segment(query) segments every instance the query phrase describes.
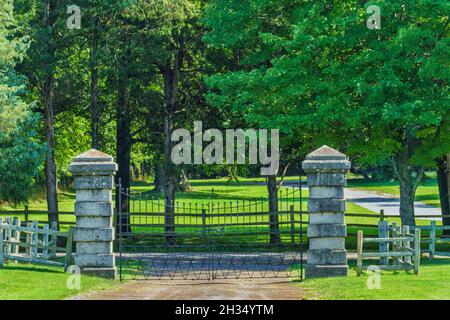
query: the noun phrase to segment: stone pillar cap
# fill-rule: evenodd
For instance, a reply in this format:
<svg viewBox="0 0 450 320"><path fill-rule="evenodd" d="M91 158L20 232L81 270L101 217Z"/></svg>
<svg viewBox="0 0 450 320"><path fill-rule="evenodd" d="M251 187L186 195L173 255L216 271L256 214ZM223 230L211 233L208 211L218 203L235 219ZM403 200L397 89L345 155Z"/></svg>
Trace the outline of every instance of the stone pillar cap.
<svg viewBox="0 0 450 320"><path fill-rule="evenodd" d="M345 172L351 168L351 164L348 160L346 155L334 149L325 145L307 155L305 160L302 164L302 167L306 173L323 172Z"/></svg>
<svg viewBox="0 0 450 320"><path fill-rule="evenodd" d="M112 175L118 170L117 165L113 160L113 157L94 149L92 149L75 157L72 162L69 166L69 171L75 176L81 176L104 175Z"/></svg>
<svg viewBox="0 0 450 320"><path fill-rule="evenodd" d="M91 149L77 156L73 159L73 162L113 162L113 157L95 149Z"/></svg>
<svg viewBox="0 0 450 320"><path fill-rule="evenodd" d="M347 160L347 156L344 154L326 145L324 145L318 149L308 154L305 158L307 160Z"/></svg>

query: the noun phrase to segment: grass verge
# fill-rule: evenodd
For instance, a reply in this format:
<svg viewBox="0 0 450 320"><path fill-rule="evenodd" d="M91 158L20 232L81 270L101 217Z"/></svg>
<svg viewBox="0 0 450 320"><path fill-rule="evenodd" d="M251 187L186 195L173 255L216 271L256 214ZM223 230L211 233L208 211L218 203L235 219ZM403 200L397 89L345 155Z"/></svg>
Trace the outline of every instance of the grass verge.
<svg viewBox="0 0 450 320"><path fill-rule="evenodd" d="M355 269L351 268L349 277L324 278L320 279L308 279L299 285L306 290L306 299L351 300L404 300L408 299L429 300L450 300L450 259L436 259L432 261L422 259L419 275L415 275L411 272L397 271L399 272L391 272L383 271L381 275L379 289L369 289L366 282L370 281L368 273L363 273L362 277L357 277Z"/></svg>
<svg viewBox="0 0 450 320"><path fill-rule="evenodd" d="M110 280L88 276L81 276L80 285L80 290L68 289L67 282L71 274L63 272L62 268L51 267L20 263L7 263L0 270L0 300L59 300L91 291L103 290L111 288L115 282Z"/></svg>

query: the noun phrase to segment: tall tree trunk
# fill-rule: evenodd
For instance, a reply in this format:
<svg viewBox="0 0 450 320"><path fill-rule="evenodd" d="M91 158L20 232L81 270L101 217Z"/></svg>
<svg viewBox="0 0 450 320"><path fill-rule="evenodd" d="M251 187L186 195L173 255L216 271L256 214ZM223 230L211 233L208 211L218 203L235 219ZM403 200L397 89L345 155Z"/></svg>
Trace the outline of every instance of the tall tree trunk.
<svg viewBox="0 0 450 320"><path fill-rule="evenodd" d="M440 201L441 208L443 217L450 215L450 174L449 170L450 166L449 159L450 161L450 155L441 158L437 160L437 179L439 191ZM445 217L441 220L443 220L443 225L450 226L450 217ZM444 233L446 235L450 235L450 230L445 230Z"/></svg>
<svg viewBox="0 0 450 320"><path fill-rule="evenodd" d="M418 186L423 177L424 169L419 169L416 180L413 176L414 171L408 163L408 156L407 152L402 152L395 156L394 163L394 168L399 181L400 187L400 214L402 225L415 226L415 217L414 206L415 194Z"/></svg>
<svg viewBox="0 0 450 320"><path fill-rule="evenodd" d="M165 190L165 225L166 243L171 245L176 243L174 220L175 208L175 187L176 181L174 165L171 160L171 154L172 148L171 135L173 131L173 124L177 101L178 95L178 88L183 60L184 48L184 40L182 36L179 40L179 45L173 66L169 65L166 65L163 70L164 88L164 114L165 118L164 125L164 164Z"/></svg>
<svg viewBox="0 0 450 320"><path fill-rule="evenodd" d="M58 208L57 183L55 158L54 149L54 94L53 90L54 74L54 70L52 65L55 59L55 49L51 40L54 34L53 30L56 18L55 9L55 1L51 0L46 0L45 5L44 18L43 23L44 27L48 33L46 37L47 51L50 60L47 66L47 74L43 88L43 98L45 106L45 130L47 146L45 170L46 176L47 205L48 209L48 220L53 223L57 223L59 229Z"/></svg>
<svg viewBox="0 0 450 320"><path fill-rule="evenodd" d="M450 213L450 153L448 153L447 156L447 196L448 203L449 209L449 215ZM445 221L444 225L450 225L450 218L446 218ZM450 237L450 230L446 230L445 233L445 235L449 235Z"/></svg>
<svg viewBox="0 0 450 320"><path fill-rule="evenodd" d="M131 233L130 221L129 217L130 209L130 198L128 197L131 181L130 173L131 157L131 147L132 143L131 130L131 125L129 113L129 103L127 97L127 79L124 73L125 64L122 58L119 62L120 75L118 91L118 99L116 107L116 120L117 124L116 133L116 160L118 164L118 171L116 175L116 185L120 181L122 189L122 192L116 192L116 204L121 204L120 211L122 214L121 218L118 222L119 231L123 233Z"/></svg>
<svg viewBox="0 0 450 320"><path fill-rule="evenodd" d="M154 172L155 176L154 181L154 187L152 191L155 192L164 192L165 184L164 169L164 165L160 163L160 161L159 160L155 160L154 165Z"/></svg>
<svg viewBox="0 0 450 320"><path fill-rule="evenodd" d="M171 161L171 151L172 147L171 142L171 134L173 130L173 119L172 121L173 113L166 111L164 131L165 138L164 139L164 167L165 185L164 189L165 195L165 224L166 244L172 245L176 243L174 222L175 206L175 182L174 165Z"/></svg>
<svg viewBox="0 0 450 320"><path fill-rule="evenodd" d="M99 121L98 98L98 63L97 58L98 44L99 22L99 16L94 16L93 26L92 33L91 54L90 58L91 80L91 85L90 83L91 91L90 103L91 105L91 140L92 148L99 150Z"/></svg>
<svg viewBox="0 0 450 320"><path fill-rule="evenodd" d="M183 169L179 170L174 169L174 185L175 191L185 192L187 191L191 191L192 187L187 176L187 175ZM165 188L166 182L164 171L164 166L159 163L155 163L154 166L155 176L154 183L154 187L151 192L164 192Z"/></svg>
<svg viewBox="0 0 450 320"><path fill-rule="evenodd" d="M271 175L267 177L267 186L269 197L269 202L270 224L270 244L280 244L280 238L278 210L278 198L276 177L275 175Z"/></svg>

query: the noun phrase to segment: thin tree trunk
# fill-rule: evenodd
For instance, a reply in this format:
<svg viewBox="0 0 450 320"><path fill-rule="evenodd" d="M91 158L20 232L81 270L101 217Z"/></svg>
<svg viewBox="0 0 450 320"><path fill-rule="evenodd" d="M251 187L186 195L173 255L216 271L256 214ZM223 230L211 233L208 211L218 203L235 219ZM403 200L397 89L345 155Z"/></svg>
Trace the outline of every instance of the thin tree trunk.
<svg viewBox="0 0 450 320"><path fill-rule="evenodd" d="M415 192L418 182L415 184L412 174L412 170L407 162L408 160L406 152L398 154L395 158L394 162L394 167L399 181L400 187L400 214L402 225L415 226L414 200L415 196Z"/></svg>
<svg viewBox="0 0 450 320"><path fill-rule="evenodd" d="M171 143L170 139L173 128L172 116L174 115L166 111L165 125L164 130L165 137L164 146L164 167L165 185L164 189L165 195L165 224L166 244L172 245L176 243L174 222L175 206L175 185L174 178L175 180L174 171L174 165L171 161Z"/></svg>
<svg viewBox="0 0 450 320"><path fill-rule="evenodd" d="M269 197L269 202L270 224L270 244L280 244L280 238L278 210L278 192L276 180L276 175L271 175L267 177L267 185Z"/></svg>
<svg viewBox="0 0 450 320"><path fill-rule="evenodd" d="M55 158L54 149L54 95L53 88L54 76L52 66L48 66L47 74L43 88L43 98L45 106L45 130L47 146L45 170L46 176L47 205L48 209L48 220L52 223L57 223L59 229L58 208L57 183ZM53 32L54 24L56 19L55 12L55 2L51 0L46 0L45 3L44 19L43 23L45 29L52 29L51 33L48 33L46 41L48 48L48 53L52 62L55 58L55 50L51 43L52 43L51 39L54 33Z"/></svg>
<svg viewBox="0 0 450 320"><path fill-rule="evenodd" d="M447 156L447 171L446 169L447 175L447 196L449 211L449 215L450 213L450 153L448 153ZM450 218L446 218L445 221L444 225L450 225ZM450 230L446 230L445 233L445 234L450 236Z"/></svg>
<svg viewBox="0 0 450 320"><path fill-rule="evenodd" d="M118 164L118 171L116 175L116 184L120 181L123 192L116 192L116 203L118 204L120 199L121 206L119 209L122 214L118 226L122 226L120 232L125 233L131 233L130 221L129 217L130 209L130 205L129 192L131 179L130 175L131 155L131 146L132 144L129 111L129 104L127 100L127 80L124 74L125 64L122 58L119 62L120 75L118 93L118 101L116 107L117 122L116 139L116 160Z"/></svg>
<svg viewBox="0 0 450 320"><path fill-rule="evenodd" d="M154 173L155 175L153 192L164 192L165 184L164 169L162 164L157 160L155 160L154 167Z"/></svg>
<svg viewBox="0 0 450 320"><path fill-rule="evenodd" d="M163 70L164 88L164 113L165 117L164 126L164 164L165 190L165 225L166 243L171 245L176 243L174 220L175 208L175 185L176 181L174 165L171 160L171 153L172 147L171 136L173 129L173 124L177 101L178 95L178 88L183 60L184 46L184 40L182 36L179 41L179 45L173 67L170 65L166 65Z"/></svg>
<svg viewBox="0 0 450 320"><path fill-rule="evenodd" d="M98 44L99 22L99 17L95 15L93 23L92 35L91 54L91 96L90 100L91 108L91 135L92 133L91 140L92 148L99 150L99 121L98 98L98 63L97 58Z"/></svg>
<svg viewBox="0 0 450 320"><path fill-rule="evenodd" d="M437 160L437 179L439 191L440 201L441 208L443 216L447 216L450 215L450 174L448 170L449 166L448 160L450 159L450 154L449 156L445 156ZM450 226L450 217L443 217L442 221L443 225ZM450 235L450 230L445 230L444 233L446 235Z"/></svg>

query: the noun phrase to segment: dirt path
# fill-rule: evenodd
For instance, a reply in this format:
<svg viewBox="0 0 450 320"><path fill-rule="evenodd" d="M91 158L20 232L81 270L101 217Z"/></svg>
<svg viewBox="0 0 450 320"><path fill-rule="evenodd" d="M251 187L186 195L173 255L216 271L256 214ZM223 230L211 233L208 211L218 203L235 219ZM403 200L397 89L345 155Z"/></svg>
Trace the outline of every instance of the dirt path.
<svg viewBox="0 0 450 320"><path fill-rule="evenodd" d="M102 292L95 292L71 298L73 300L182 300L247 300L251 299L260 300L301 300L304 296L304 292L298 283L289 282L282 279L233 279L231 280L219 280L212 282L185 280L158 280L134 281L119 285L114 289Z"/></svg>

